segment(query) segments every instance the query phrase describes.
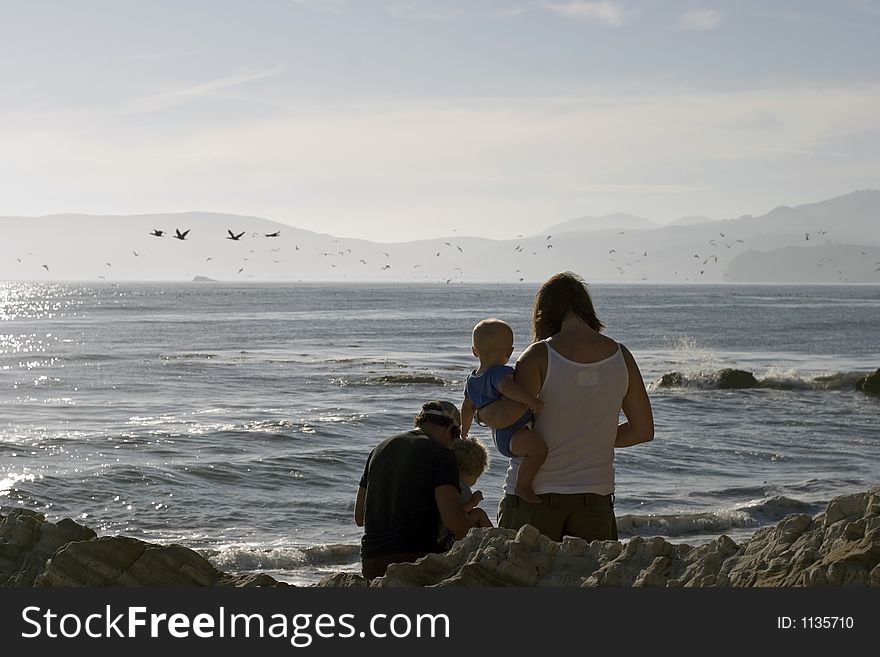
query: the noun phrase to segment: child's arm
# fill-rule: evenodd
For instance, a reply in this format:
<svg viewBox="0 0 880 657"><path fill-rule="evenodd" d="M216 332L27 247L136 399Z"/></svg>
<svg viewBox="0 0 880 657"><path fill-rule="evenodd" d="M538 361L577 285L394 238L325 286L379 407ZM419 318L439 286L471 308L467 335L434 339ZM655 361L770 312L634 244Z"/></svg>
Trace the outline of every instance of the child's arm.
<svg viewBox="0 0 880 657"><path fill-rule="evenodd" d="M520 403L526 404L536 413L540 413L543 409L544 404L542 400L533 396L521 385L516 382L512 374L503 378L498 384L498 390L503 396Z"/></svg>
<svg viewBox="0 0 880 657"><path fill-rule="evenodd" d="M462 505L463 510L468 513L478 506L483 499L483 495L481 491L475 491L472 495L470 499Z"/></svg>
<svg viewBox="0 0 880 657"><path fill-rule="evenodd" d="M475 412L475 407L471 400L465 397L462 403L461 409L460 411L462 420L461 433L461 437L465 438L469 435L469 430L472 424Z"/></svg>

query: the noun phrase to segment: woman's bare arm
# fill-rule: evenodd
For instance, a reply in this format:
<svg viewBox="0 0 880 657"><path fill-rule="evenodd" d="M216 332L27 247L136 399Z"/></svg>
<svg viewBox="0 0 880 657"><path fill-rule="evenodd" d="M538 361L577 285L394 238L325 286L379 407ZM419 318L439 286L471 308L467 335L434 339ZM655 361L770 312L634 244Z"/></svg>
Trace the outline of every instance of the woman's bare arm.
<svg viewBox="0 0 880 657"><path fill-rule="evenodd" d="M542 343L534 343L526 349L517 361L514 376L514 380L532 396L537 397L543 384L543 374L546 369L546 345ZM478 413L478 419L483 423L493 428L502 428L514 424L528 409L528 405L516 402L506 397L480 409Z"/></svg>
<svg viewBox="0 0 880 657"><path fill-rule="evenodd" d="M642 376L633 356L626 347L621 344L620 347L626 363L629 377L629 386L621 406L627 421L618 426L615 447L620 448L651 441L654 436L654 427L653 414L650 402Z"/></svg>

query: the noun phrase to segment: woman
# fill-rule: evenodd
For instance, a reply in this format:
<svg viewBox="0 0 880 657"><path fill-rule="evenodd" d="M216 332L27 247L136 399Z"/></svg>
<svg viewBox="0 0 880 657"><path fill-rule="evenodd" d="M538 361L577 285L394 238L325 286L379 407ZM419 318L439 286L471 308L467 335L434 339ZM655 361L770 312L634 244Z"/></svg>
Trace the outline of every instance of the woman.
<svg viewBox="0 0 880 657"><path fill-rule="evenodd" d="M651 441L654 435L653 414L642 376L632 355L626 347L601 334L604 325L598 320L584 280L570 271L554 275L542 285L535 298L532 322L535 341L523 352L516 364L515 381L544 402L543 412L536 416L534 428L547 441L548 457L533 480L533 487L540 499L540 503L530 503L514 495L519 459L510 460L498 513L498 526L515 529L530 523L555 542L570 534L588 540L617 540L617 528L613 508L614 476L614 449ZM478 419L491 427L505 427L522 414L523 406L506 398L480 409ZM618 424L621 409L626 417L626 422Z"/></svg>

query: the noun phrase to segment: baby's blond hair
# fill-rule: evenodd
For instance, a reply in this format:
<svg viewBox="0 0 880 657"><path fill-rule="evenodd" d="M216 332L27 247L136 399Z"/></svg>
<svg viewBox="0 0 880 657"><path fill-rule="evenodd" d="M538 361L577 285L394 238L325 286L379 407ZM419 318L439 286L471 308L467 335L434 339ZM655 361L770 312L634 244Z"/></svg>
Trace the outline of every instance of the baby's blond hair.
<svg viewBox="0 0 880 657"><path fill-rule="evenodd" d="M489 462L488 452L483 444L478 440L467 438L455 440L451 448L456 459L460 470L470 475L478 476L485 472Z"/></svg>
<svg viewBox="0 0 880 657"><path fill-rule="evenodd" d="M513 338L513 331L509 324L500 319L492 317L478 322L474 328L472 339L474 348L478 353L483 354L495 350L503 350L508 348L512 344Z"/></svg>

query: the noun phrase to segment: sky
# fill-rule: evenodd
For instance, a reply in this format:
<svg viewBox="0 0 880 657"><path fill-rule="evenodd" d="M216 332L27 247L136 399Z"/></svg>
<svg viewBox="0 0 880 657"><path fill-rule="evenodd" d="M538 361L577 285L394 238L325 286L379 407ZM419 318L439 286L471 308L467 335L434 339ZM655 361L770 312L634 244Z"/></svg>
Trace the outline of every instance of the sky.
<svg viewBox="0 0 880 657"><path fill-rule="evenodd" d="M505 239L579 216L630 213L663 223L694 214L723 220L880 186L880 0L260 0L31 0L0 5L0 216L39 216L58 213L121 214L208 211L256 216L333 235L394 242L456 234Z"/></svg>

